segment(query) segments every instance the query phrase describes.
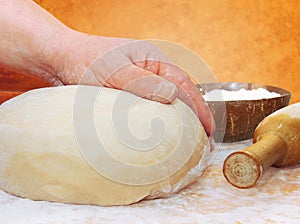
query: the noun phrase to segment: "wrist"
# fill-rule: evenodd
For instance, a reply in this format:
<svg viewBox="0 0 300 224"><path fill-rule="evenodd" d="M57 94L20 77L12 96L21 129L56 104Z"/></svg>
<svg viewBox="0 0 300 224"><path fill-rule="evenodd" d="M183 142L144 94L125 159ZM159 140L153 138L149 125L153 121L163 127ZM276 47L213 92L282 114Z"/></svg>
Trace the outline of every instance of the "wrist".
<svg viewBox="0 0 300 224"><path fill-rule="evenodd" d="M81 79L86 69L90 64L96 56L96 53L92 53L96 50L93 48L89 47L89 39L87 34L81 33L71 29L67 29L69 30L62 32L60 36L57 40L50 44L50 50L52 57L48 59L52 64L54 69L55 75L64 84L77 84L81 82Z"/></svg>
<svg viewBox="0 0 300 224"><path fill-rule="evenodd" d="M63 45L58 53L59 57L59 65L57 70L57 74L64 84L74 84L97 85L104 85L103 80L101 78L101 74L99 74L99 68L95 69L91 68L92 63L98 58L102 56L106 53L115 48L119 46L134 41L129 39L116 38L97 36L90 35L85 33L78 32L70 29L68 34L63 37ZM105 67L105 64L100 65Z"/></svg>
<svg viewBox="0 0 300 224"><path fill-rule="evenodd" d="M68 62L69 54L71 48L70 43L72 42L73 32L74 31L67 27L63 27L58 29L49 36L50 37L45 38L44 42L40 44L39 49L39 58L36 58L36 61L38 61L38 70L37 68L39 74L35 74L49 81L55 85L70 84L72 83L67 83L63 80L63 76L66 72L68 66ZM68 75L71 76L72 74Z"/></svg>

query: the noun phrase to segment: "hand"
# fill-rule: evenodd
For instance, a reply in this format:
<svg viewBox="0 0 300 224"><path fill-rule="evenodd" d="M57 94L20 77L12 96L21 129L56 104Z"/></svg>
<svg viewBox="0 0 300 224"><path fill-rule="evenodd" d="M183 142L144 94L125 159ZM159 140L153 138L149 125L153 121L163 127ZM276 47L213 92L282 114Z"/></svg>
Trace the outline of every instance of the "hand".
<svg viewBox="0 0 300 224"><path fill-rule="evenodd" d="M19 72L42 77L55 85L70 84L82 84L97 85L126 90L139 96L165 103L170 103L177 97L193 109L202 123L208 135L211 136L215 128L212 115L207 105L190 79L179 69L168 60L159 49L147 42L127 39L93 36L77 32L67 27L32 1L26 0L15 0L5 1L1 0L0 15L0 66L9 68Z"/></svg>
<svg viewBox="0 0 300 224"><path fill-rule="evenodd" d="M180 99L193 109L203 125L208 135L211 136L215 128L213 117L209 108L203 99L198 89L184 72L170 62L166 56L156 47L147 41L140 41L128 39L114 38L109 38L87 35L82 33L74 32L66 41L60 49L64 58L58 61L64 62L58 66L58 71L60 81L64 84L82 84L102 86L124 90L145 98L165 103L169 103L178 97Z"/></svg>

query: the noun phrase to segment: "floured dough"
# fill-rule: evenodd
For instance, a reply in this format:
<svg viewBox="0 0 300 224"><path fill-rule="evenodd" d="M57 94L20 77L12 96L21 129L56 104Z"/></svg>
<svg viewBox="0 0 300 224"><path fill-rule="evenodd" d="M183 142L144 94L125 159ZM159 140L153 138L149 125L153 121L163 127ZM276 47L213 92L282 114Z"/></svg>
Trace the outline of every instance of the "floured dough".
<svg viewBox="0 0 300 224"><path fill-rule="evenodd" d="M197 179L206 167L209 153L209 144L204 130L199 121L190 108L177 99L171 106L143 99L126 92L105 88L86 86L62 86L32 90L10 100L0 106L0 188L9 193L35 200L43 200L66 203L81 204L90 204L106 206L131 204L140 200L167 196L180 190Z"/></svg>

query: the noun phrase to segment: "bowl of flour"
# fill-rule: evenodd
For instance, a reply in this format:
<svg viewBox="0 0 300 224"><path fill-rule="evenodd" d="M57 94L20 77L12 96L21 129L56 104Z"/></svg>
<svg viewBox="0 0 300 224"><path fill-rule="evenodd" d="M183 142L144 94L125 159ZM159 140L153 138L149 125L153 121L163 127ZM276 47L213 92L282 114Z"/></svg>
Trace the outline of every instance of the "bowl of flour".
<svg viewBox="0 0 300 224"><path fill-rule="evenodd" d="M259 84L236 82L225 82L221 83L203 83L197 85L204 98L208 104L213 114L216 124L215 142L234 142L253 138L254 131L257 126L265 117L279 109L288 105L290 101L290 92L284 89L278 87Z"/></svg>

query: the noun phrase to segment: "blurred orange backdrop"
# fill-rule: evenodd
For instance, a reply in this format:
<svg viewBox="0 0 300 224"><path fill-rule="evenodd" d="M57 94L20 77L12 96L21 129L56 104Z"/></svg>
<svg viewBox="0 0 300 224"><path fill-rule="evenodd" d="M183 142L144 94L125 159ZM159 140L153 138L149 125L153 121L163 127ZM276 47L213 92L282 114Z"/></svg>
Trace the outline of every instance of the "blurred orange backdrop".
<svg viewBox="0 0 300 224"><path fill-rule="evenodd" d="M277 86L284 88L292 92L292 102L300 102L300 79L299 75L300 63L300 0L279 0L275 1L263 0L167 0L68 0L61 1L55 0L35 0L39 4L67 25L79 31L97 35L143 39L163 39L179 43L193 50L205 60L217 76L218 81L232 81L251 82Z"/></svg>

